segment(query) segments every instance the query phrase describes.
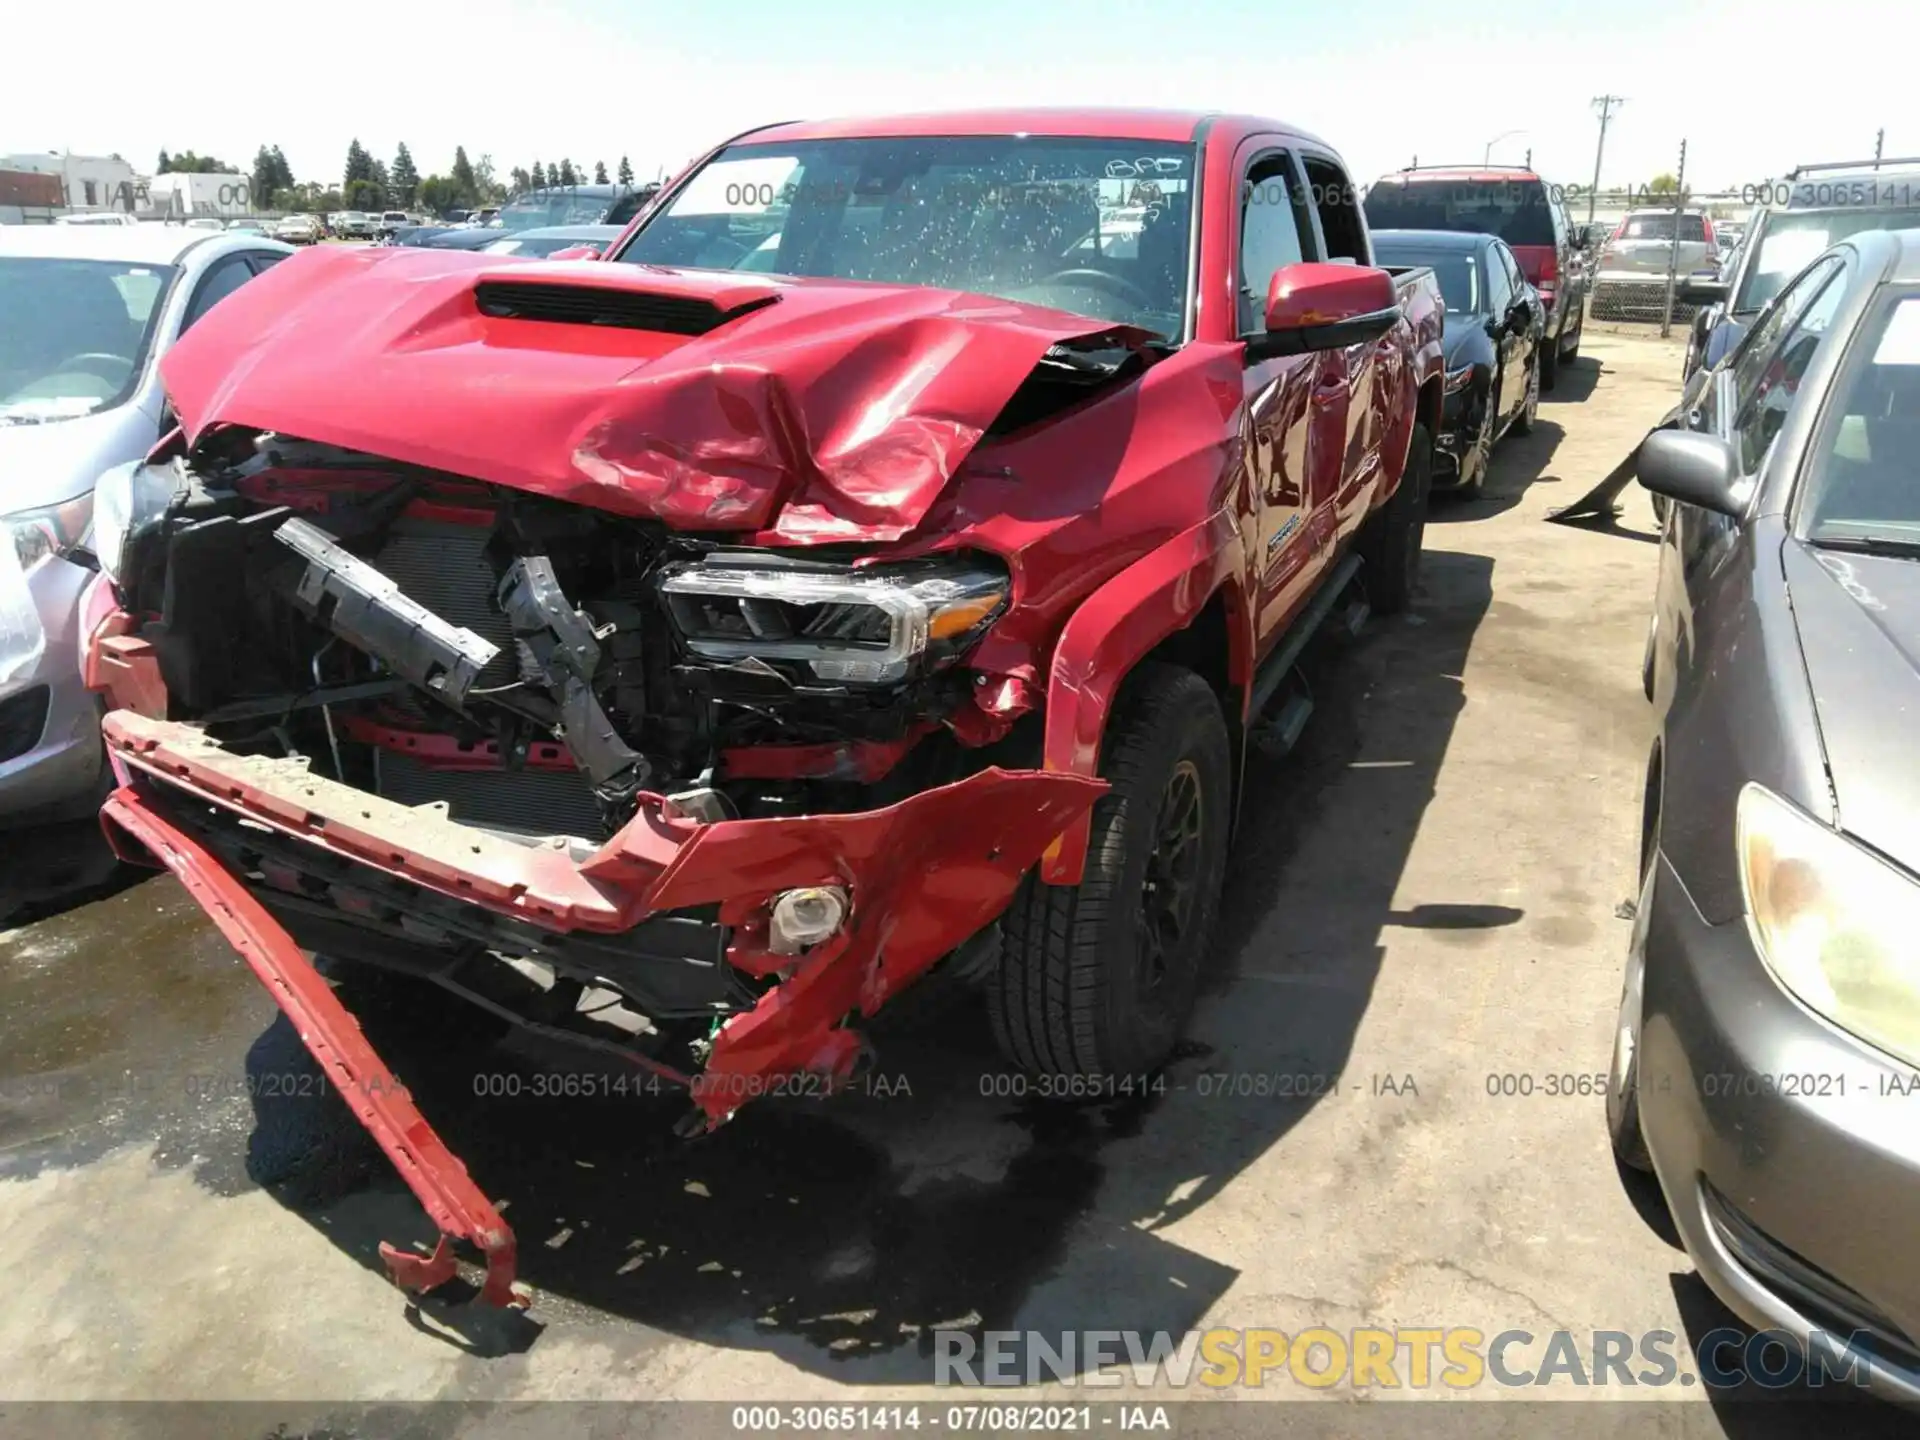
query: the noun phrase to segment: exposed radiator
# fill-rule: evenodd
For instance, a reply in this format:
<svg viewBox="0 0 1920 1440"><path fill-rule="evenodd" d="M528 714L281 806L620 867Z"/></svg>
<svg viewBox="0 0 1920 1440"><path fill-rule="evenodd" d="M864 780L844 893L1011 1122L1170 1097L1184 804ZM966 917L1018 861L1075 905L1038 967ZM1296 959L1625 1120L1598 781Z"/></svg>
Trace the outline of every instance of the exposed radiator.
<svg viewBox="0 0 1920 1440"><path fill-rule="evenodd" d="M381 794L408 806L444 800L454 821L532 835L566 834L595 840L604 833L599 808L583 775L570 771L437 770L395 751L381 754ZM451 623L471 630L512 655L515 647L510 622L492 603L497 581L485 553L488 527L401 518L394 523L387 542L371 562L398 585L403 593ZM427 709L408 698L400 705L420 719L431 719Z"/></svg>

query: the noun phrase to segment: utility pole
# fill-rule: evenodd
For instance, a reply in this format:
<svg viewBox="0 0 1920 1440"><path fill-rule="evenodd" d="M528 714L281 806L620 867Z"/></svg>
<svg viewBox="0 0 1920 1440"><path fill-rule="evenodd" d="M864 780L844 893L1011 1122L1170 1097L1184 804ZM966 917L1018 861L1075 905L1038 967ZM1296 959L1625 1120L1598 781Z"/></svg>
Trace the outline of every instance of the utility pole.
<svg viewBox="0 0 1920 1440"><path fill-rule="evenodd" d="M1600 126L1592 189L1589 195L1589 209L1587 221L1592 224L1599 185L1606 132L1612 114L1626 98L1607 94L1593 99L1591 103L1599 110Z"/></svg>
<svg viewBox="0 0 1920 1440"><path fill-rule="evenodd" d="M1676 179L1672 237L1670 241L1661 332L1661 338L1669 338L1677 273L1677 259L1680 240L1681 222L1685 204L1685 176L1687 141L1683 139L1680 146L1678 173Z"/></svg>
<svg viewBox="0 0 1920 1440"><path fill-rule="evenodd" d="M1530 172L1532 168L1531 153L1530 146L1525 153L1525 165Z"/></svg>
<svg viewBox="0 0 1920 1440"><path fill-rule="evenodd" d="M1878 171L1883 151L1884 133L1884 128L1877 130L1874 152L1874 163L1873 168Z"/></svg>

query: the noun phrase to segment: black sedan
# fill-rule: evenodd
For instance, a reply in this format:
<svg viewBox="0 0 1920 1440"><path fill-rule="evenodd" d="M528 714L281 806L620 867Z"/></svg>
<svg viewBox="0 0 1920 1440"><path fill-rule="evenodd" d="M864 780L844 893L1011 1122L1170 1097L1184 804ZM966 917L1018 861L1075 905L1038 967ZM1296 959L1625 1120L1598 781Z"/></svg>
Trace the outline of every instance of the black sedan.
<svg viewBox="0 0 1920 1440"><path fill-rule="evenodd" d="M1920 231L1856 233L1791 278L1723 362L1696 374L1665 424L1643 441L1634 460L1642 484L1669 499L1644 679L1657 722L1644 793L1642 883L1618 1020L1606 1115L1620 1160L1653 1170L1700 1276L1755 1328L1785 1328L1816 1348L1857 1335L1871 1358L1865 1379L1890 1397L1920 1402L1920 1254L1905 1243L1920 1215L1920 783L1913 738L1920 707Z"/></svg>
<svg viewBox="0 0 1920 1440"><path fill-rule="evenodd" d="M1449 487L1470 498L1482 492L1494 445L1508 432L1524 435L1533 427L1540 389L1539 359L1544 308L1508 246L1495 236L1437 231L1381 230L1372 235L1376 262L1394 271L1422 265L1434 269L1444 296L1445 400L1441 432L1436 438L1433 488Z"/></svg>

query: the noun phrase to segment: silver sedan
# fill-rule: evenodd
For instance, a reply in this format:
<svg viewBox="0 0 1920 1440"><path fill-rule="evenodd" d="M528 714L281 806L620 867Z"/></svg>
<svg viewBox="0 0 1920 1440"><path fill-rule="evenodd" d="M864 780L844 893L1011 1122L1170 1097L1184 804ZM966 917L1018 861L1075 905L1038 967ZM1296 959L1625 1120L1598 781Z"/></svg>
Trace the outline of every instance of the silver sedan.
<svg viewBox="0 0 1920 1440"><path fill-rule="evenodd" d="M142 457L171 425L157 365L175 339L225 296L294 251L264 236L177 225L143 224L131 226L0 226L0 828L65 817L93 807L102 773L97 703L81 682L80 598L90 576L88 552L96 480L106 468Z"/></svg>

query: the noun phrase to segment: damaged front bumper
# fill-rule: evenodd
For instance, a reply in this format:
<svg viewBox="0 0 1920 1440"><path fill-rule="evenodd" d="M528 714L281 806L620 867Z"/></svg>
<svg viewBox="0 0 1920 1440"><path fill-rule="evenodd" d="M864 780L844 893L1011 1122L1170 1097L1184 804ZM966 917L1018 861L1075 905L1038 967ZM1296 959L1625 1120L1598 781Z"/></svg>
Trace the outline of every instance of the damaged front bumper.
<svg viewBox="0 0 1920 1440"><path fill-rule="evenodd" d="M427 1123L298 945L288 919L327 895L349 922L382 908L407 923L523 954L567 946L636 977L627 992L655 987L675 1003L697 1005L702 986L745 976L766 988L718 1023L703 1066L691 1074L631 1056L666 1079L685 1085L705 1129L723 1123L743 1103L797 1074L846 1079L863 1047L850 1022L876 1012L892 995L996 919L1043 850L1090 809L1105 782L1067 774L989 769L877 810L706 823L646 794L632 819L603 845L527 842L449 820L438 806L408 807L310 772L305 760L236 755L192 726L118 709L102 725L119 784L102 813L109 836L125 856L170 868L248 962L442 1231L431 1260L382 1247L396 1282L421 1289L452 1276L451 1241L472 1242L488 1261L483 1299L512 1303L513 1234ZM814 886L840 886L851 902L838 932L799 955L777 953L768 918L781 894ZM661 927L697 913L718 927L718 954L679 951L657 938Z"/></svg>

